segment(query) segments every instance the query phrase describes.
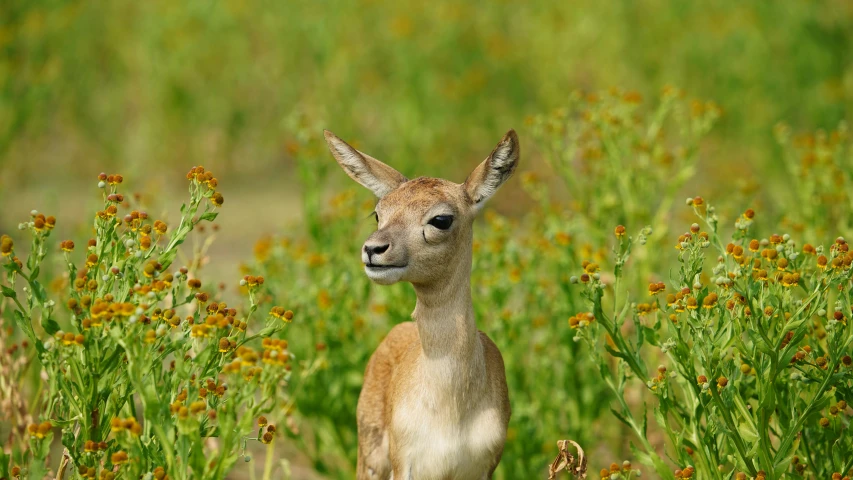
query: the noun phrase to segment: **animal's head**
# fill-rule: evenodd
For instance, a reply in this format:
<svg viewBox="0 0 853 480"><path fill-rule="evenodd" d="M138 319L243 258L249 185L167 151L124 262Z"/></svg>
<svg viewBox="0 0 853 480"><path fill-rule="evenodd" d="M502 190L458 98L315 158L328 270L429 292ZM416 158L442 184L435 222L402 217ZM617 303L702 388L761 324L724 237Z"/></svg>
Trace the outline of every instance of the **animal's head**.
<svg viewBox="0 0 853 480"><path fill-rule="evenodd" d="M414 284L431 284L446 278L461 266L470 264L473 220L482 206L513 173L519 161L519 147L517 134L511 129L485 160L460 184L441 179L424 177L409 180L393 168L357 150L330 132L325 130L325 138L332 153L339 164L351 178L374 193L379 199L375 209L377 229L364 243L361 254L368 278L383 285L405 280Z"/></svg>

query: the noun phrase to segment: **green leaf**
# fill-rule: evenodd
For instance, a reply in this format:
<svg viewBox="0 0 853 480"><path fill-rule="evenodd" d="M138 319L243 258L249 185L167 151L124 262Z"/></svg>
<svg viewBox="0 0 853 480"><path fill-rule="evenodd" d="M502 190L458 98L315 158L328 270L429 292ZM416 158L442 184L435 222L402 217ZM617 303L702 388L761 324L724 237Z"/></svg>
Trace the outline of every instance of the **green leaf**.
<svg viewBox="0 0 853 480"><path fill-rule="evenodd" d="M49 317L45 317L43 316L41 320L41 325L45 332L49 334L49 335L53 335L60 330L59 324L53 319Z"/></svg>
<svg viewBox="0 0 853 480"><path fill-rule="evenodd" d="M649 455L641 451L631 442L629 446L633 457L637 459L641 464L654 468L654 463Z"/></svg>
<svg viewBox="0 0 853 480"><path fill-rule="evenodd" d="M61 441L63 445L70 451L74 451L75 436L73 432L73 429L69 428L69 429L64 430L61 437Z"/></svg>
<svg viewBox="0 0 853 480"><path fill-rule="evenodd" d="M780 478L785 471L789 468L800 442L800 438L796 438L790 445L790 446L786 452L777 452L776 458L782 458L773 467L775 478Z"/></svg>
<svg viewBox="0 0 853 480"><path fill-rule="evenodd" d="M36 255L30 255L27 260L26 265L28 270L32 271L35 268L36 264Z"/></svg>
<svg viewBox="0 0 853 480"><path fill-rule="evenodd" d="M798 320L792 321L786 324L782 332L780 333L786 333L789 331L794 331L805 323L809 318L805 315Z"/></svg>
<svg viewBox="0 0 853 480"><path fill-rule="evenodd" d="M629 446L633 456L636 458L643 464L654 468L659 478L670 480L674 478L672 472L666 464L654 453L649 454L649 453L642 452L631 443Z"/></svg>
<svg viewBox="0 0 853 480"><path fill-rule="evenodd" d="M2 288L2 292L5 297L12 298L16 298L16 293L14 289L5 285L0 285L0 288Z"/></svg>
<svg viewBox="0 0 853 480"><path fill-rule="evenodd" d="M741 422L738 426L738 431L742 439L751 444L757 442L759 439L759 435L756 429L746 422Z"/></svg>
<svg viewBox="0 0 853 480"><path fill-rule="evenodd" d="M765 354L769 355L773 355L774 352L772 350L766 343L763 338L760 334L752 330L747 330L746 332L750 339L759 351Z"/></svg>
<svg viewBox="0 0 853 480"><path fill-rule="evenodd" d="M646 327L640 322L639 322L635 317L634 322L639 328L637 328L637 340L636 344L638 348L643 346L644 340L644 334L647 327Z"/></svg>
<svg viewBox="0 0 853 480"><path fill-rule="evenodd" d="M655 407L654 410L654 416L656 421L662 428L666 429L667 427L665 415L659 407Z"/></svg>
<svg viewBox="0 0 853 480"><path fill-rule="evenodd" d="M2 265L2 267L11 273L16 272L18 271L17 264L13 262L9 262Z"/></svg>
<svg viewBox="0 0 853 480"><path fill-rule="evenodd" d="M218 212L209 212L202 214L199 219L199 220L214 221L217 216L218 216Z"/></svg>
<svg viewBox="0 0 853 480"><path fill-rule="evenodd" d="M43 286L36 280L32 280L31 284L33 292L37 300L40 304L44 304L47 299L47 295L45 290Z"/></svg>
<svg viewBox="0 0 853 480"><path fill-rule="evenodd" d="M33 331L32 326L28 320L24 317L23 313L17 310L13 310L13 314L15 321L18 326L28 337L33 343L37 343L37 339Z"/></svg>
<svg viewBox="0 0 853 480"><path fill-rule="evenodd" d="M619 420L627 426L633 429L633 427L625 417L620 413L611 407L610 410L613 414Z"/></svg>
<svg viewBox="0 0 853 480"><path fill-rule="evenodd" d="M644 337L647 343L654 346L660 346L660 341L657 333L654 329L647 327L643 326L641 327L644 332Z"/></svg>
<svg viewBox="0 0 853 480"><path fill-rule="evenodd" d="M0 477L5 478L10 478L10 474L8 470L11 458L11 456L0 449Z"/></svg>
<svg viewBox="0 0 853 480"><path fill-rule="evenodd" d="M34 453L35 459L31 460L28 474L28 478L45 478L48 472L45 464L46 452L43 456L39 454L42 449L40 449ZM41 444L46 444L49 446L50 441L46 440L40 440ZM49 438L53 437L52 436L48 437Z"/></svg>
<svg viewBox="0 0 853 480"><path fill-rule="evenodd" d="M622 358L627 360L627 355L614 349L608 345L605 345L605 350L611 355L615 357Z"/></svg>
<svg viewBox="0 0 853 480"><path fill-rule="evenodd" d="M163 267L164 270L170 266L177 254L177 246L181 244L184 241L182 240L175 244L174 248L166 252L165 254L161 255L158 261Z"/></svg>

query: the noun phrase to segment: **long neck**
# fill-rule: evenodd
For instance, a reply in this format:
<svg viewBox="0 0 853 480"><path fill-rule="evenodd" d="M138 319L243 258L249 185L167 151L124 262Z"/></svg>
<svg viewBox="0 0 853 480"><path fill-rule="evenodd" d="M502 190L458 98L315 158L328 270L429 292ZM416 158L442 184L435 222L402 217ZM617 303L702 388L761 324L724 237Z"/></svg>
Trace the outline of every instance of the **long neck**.
<svg viewBox="0 0 853 480"><path fill-rule="evenodd" d="M448 281L429 285L415 285L417 303L412 316L417 325L424 354L429 358L438 358L450 355L454 356L463 355L470 349L476 337L476 328L470 289L470 258L466 266L461 265Z"/></svg>
<svg viewBox="0 0 853 480"><path fill-rule="evenodd" d="M424 361L423 365L430 371L425 372L433 381L432 385L436 387L444 386L455 389L470 385L476 378L481 378L485 367L482 346L479 340L472 304L470 284L471 262L471 252L469 248L461 252L455 270L441 281L429 284L415 284L417 303L412 316L418 328Z"/></svg>

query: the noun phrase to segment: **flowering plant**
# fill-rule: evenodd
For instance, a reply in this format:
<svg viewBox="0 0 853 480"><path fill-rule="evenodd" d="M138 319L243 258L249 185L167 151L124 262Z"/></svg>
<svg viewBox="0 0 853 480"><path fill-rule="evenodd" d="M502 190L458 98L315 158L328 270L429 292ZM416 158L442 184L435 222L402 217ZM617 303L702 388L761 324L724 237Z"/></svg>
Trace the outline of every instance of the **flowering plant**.
<svg viewBox="0 0 853 480"><path fill-rule="evenodd" d="M13 432L11 454L0 454L0 477L42 478L49 473L48 456L54 435L59 435L65 450L56 472L62 477L68 465L78 478L224 478L241 456L248 462L247 441L258 440L271 446L278 430L264 415L274 419L287 416L292 358L286 339L275 338L293 318L292 312L276 305L261 321L255 333L249 333L261 297L265 294L263 277L248 276L241 282L248 297L249 308L242 312L220 300L221 293L205 289L197 274L207 245L195 249L190 267L172 268L181 245L201 222L212 222L224 200L215 177L202 167L195 167L188 173L190 201L181 207L181 219L172 232L164 221L153 221L142 209L119 214L128 204L120 190L122 175L99 175L99 186L103 191L103 208L94 216L94 237L87 242L81 256L71 239L59 244L68 274L65 281L67 292L61 302L53 301L40 280L45 258L54 248L49 238L57 220L35 211L19 228L31 236L30 254L22 261L12 238L5 234L0 241L3 267L1 317L12 320L25 339L6 353L34 358L40 366L42 380L29 408L39 420ZM272 467L271 450L265 470L268 478ZM10 372L24 376L25 365Z"/></svg>
<svg viewBox="0 0 853 480"><path fill-rule="evenodd" d="M679 269L668 282L657 281L648 285L650 300L637 304L621 281L635 243L644 244L649 233L646 228L635 238L626 236L624 226L617 227L613 275L605 278L597 265L586 261L584 274L572 280L580 283L592 310L569 322L580 338L595 348L604 336L604 349L618 361L615 371L595 352L600 371L621 406L612 412L635 433L643 449L632 448L637 459L654 468L660 478L701 478L774 479L783 477L848 478L853 467L853 437L846 433L850 423L848 401L853 393L853 361L850 356L853 340L851 284L853 255L846 240L838 237L829 248L798 243L787 234L761 238L753 232L755 212L749 209L737 220L731 242L723 242L718 232L718 218L714 208L699 196L687 201L707 228L695 223L676 242ZM626 387L640 381L655 403L651 414L666 436L665 456L680 468L671 472L660 449L648 439L646 413L635 417L626 398ZM662 363L655 371L647 368L647 359L658 357ZM612 292L612 302L603 301L607 291Z"/></svg>

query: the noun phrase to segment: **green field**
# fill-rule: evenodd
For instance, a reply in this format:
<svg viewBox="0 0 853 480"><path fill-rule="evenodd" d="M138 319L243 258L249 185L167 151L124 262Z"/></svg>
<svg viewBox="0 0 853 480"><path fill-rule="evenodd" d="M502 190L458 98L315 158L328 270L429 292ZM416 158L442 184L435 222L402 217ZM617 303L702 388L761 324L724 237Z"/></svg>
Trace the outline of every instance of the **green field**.
<svg viewBox="0 0 853 480"><path fill-rule="evenodd" d="M590 479L616 461L612 477L723 478L828 478L853 468L850 423L853 373L843 360L853 352L847 239L853 236L853 3L846 0L533 2L260 2L256 0L112 2L12 0L0 4L0 231L15 249L2 254L3 359L0 368L0 435L11 458L0 458L0 478L19 465L29 474L48 453L54 472L65 447L83 450L85 440L110 440L109 449L84 460L99 472L112 469L117 451L131 455L114 473L128 479L166 465L170 478L285 478L353 478L356 450L355 408L367 359L393 325L408 319L416 301L410 285L372 286L362 271L358 250L374 228L372 196L343 175L322 140L324 127L411 178L424 175L461 182L510 127L520 134L522 166L486 209L476 227L472 285L478 324L503 352L514 414L497 479L545 478L561 438L580 442L589 458ZM265 362L262 379L277 378L279 390L234 388L234 398L276 398L269 410L223 407L218 420L189 425L167 409L185 387L195 396L190 375L217 375L237 353L200 334L192 321L168 335L156 325L115 325L99 334L120 355L149 355L118 341L154 330L147 368L165 369L155 384L167 396L157 401L132 379L140 364L115 362L115 369L74 371L62 354L45 371L62 376L54 391L40 388L40 342L54 335L51 319L65 332L84 333L84 351L96 341L80 322L92 312L65 307L87 295L147 309L175 304L178 290L155 291L156 303L131 288L169 274L182 295L200 293L237 307L251 334L287 340L293 359L287 375ZM105 188L123 194L115 220L138 210L168 224L168 233L150 247L165 268L152 277L130 253L147 233L108 228L107 199L98 186L98 172L123 174L123 183ZM153 445L88 421L64 400L83 396L72 385L93 385L88 407L138 419ZM187 172L198 164L215 173L218 183L192 179L191 199L219 216L186 232ZM166 373L169 359L211 351L210 363L179 378ZM85 269L90 236L113 245L84 273L96 289L75 289L73 276ZM246 412L263 413L279 427L272 443L259 442ZM129 389L117 400L97 399L106 371ZM56 217L56 229L30 226L32 209ZM294 311L293 323L280 324L267 314L274 305ZM55 427L47 441L24 430L46 420ZM208 425L234 429L217 442L202 441ZM186 264L203 285L192 290L177 269ZM266 282L250 290L238 284L245 275L262 275ZM222 456L222 468L202 464L203 454ZM214 189L225 197L221 209L210 204ZM64 254L58 245L70 238L77 248ZM205 315L194 296L184 308ZM123 274L105 281L117 261ZM15 255L24 267L13 282ZM175 444L171 465L163 441Z"/></svg>

